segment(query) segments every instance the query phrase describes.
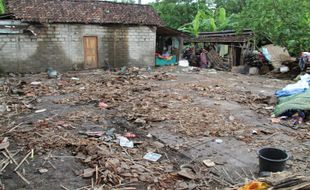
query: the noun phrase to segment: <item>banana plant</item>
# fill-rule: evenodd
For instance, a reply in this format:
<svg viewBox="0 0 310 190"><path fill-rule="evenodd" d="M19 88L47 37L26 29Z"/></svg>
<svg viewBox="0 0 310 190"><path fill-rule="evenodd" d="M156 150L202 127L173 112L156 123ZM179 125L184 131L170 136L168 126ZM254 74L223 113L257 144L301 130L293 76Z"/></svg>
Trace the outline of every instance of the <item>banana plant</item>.
<svg viewBox="0 0 310 190"><path fill-rule="evenodd" d="M228 26L229 22L229 18L226 17L226 12L224 8L220 8L214 11L210 10L204 11L202 10L198 10L194 20L190 23L188 23L180 27L178 30L189 33L193 34L194 36L198 36L199 32L204 32L222 30L226 28Z"/></svg>
<svg viewBox="0 0 310 190"><path fill-rule="evenodd" d="M200 29L202 25L203 20L207 17L204 11L200 10L199 10L196 15L194 19L191 23L188 23L180 27L178 30L185 32L190 33L196 36L198 36L198 35L200 31Z"/></svg>

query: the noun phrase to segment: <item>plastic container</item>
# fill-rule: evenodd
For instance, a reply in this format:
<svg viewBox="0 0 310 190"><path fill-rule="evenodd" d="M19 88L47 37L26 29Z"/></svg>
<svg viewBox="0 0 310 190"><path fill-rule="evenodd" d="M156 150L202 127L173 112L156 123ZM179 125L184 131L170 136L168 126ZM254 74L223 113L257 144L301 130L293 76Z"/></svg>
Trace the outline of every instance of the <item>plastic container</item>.
<svg viewBox="0 0 310 190"><path fill-rule="evenodd" d="M259 161L259 166L260 172L265 172L263 171L272 172L280 172L284 170L285 168L286 161L289 159L289 155L283 150L278 149L274 148L263 148L258 151Z"/></svg>

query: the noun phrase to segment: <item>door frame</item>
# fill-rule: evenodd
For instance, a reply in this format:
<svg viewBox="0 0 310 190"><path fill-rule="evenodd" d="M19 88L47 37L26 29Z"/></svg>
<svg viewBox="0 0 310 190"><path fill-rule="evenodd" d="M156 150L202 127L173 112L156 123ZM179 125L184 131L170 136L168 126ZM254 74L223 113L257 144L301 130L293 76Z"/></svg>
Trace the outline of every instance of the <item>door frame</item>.
<svg viewBox="0 0 310 190"><path fill-rule="evenodd" d="M98 36L86 35L87 36L83 36L83 43L84 59L84 68L85 70L85 63L86 55L85 40L87 37L92 37L96 38L96 58L97 56L96 63L96 67L99 68L99 57L98 50L99 52L98 41ZM88 67L87 69L89 69ZM91 69L93 69L92 67Z"/></svg>

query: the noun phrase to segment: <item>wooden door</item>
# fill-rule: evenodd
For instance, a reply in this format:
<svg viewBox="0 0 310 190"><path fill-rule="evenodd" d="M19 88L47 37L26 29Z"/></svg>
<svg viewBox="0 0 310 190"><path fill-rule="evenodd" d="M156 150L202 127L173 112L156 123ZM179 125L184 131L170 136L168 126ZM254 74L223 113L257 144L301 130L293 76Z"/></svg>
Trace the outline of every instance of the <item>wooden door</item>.
<svg viewBox="0 0 310 190"><path fill-rule="evenodd" d="M96 36L85 36L84 39L84 68L87 69L91 69L98 68L98 41Z"/></svg>

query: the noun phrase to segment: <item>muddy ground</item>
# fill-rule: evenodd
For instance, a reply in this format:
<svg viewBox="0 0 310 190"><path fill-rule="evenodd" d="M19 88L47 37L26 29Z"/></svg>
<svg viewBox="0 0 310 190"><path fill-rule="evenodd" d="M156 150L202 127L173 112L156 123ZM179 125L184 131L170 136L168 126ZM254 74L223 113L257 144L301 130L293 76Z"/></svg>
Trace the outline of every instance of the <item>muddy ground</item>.
<svg viewBox="0 0 310 190"><path fill-rule="evenodd" d="M304 123L296 130L283 125L270 122L275 101L274 92L292 81L281 80L257 76L251 76L210 70L194 71L185 68L167 67L147 72L143 70L135 69L119 72L110 72L99 70L63 73L59 79L49 79L45 73L32 75L28 74L23 76L17 75L0 78L1 102L0 117L0 141L7 137L10 144L8 150L14 157L16 164L11 161L5 168L6 155L0 155L1 167L0 180L3 187L7 189L89 189L93 186L102 189L215 189L234 188L243 183L245 179L255 179L258 174L258 165L257 150L263 147L277 147L285 150L291 155L285 169L291 173L309 176L310 172L309 158L310 138L310 123ZM126 148L119 145L118 136L123 136L129 132L137 136L129 139L134 142L134 148ZM142 158L147 152L154 152L163 156L155 163ZM26 155L30 155L17 171L26 179L21 179L14 170ZM190 176L185 177L177 173L183 168L189 168ZM215 163L215 167L207 167L202 161L208 159ZM83 132L103 132L95 137L83 134ZM87 177L84 169L89 169L91 174ZM34 155L28 154L33 149Z"/></svg>

